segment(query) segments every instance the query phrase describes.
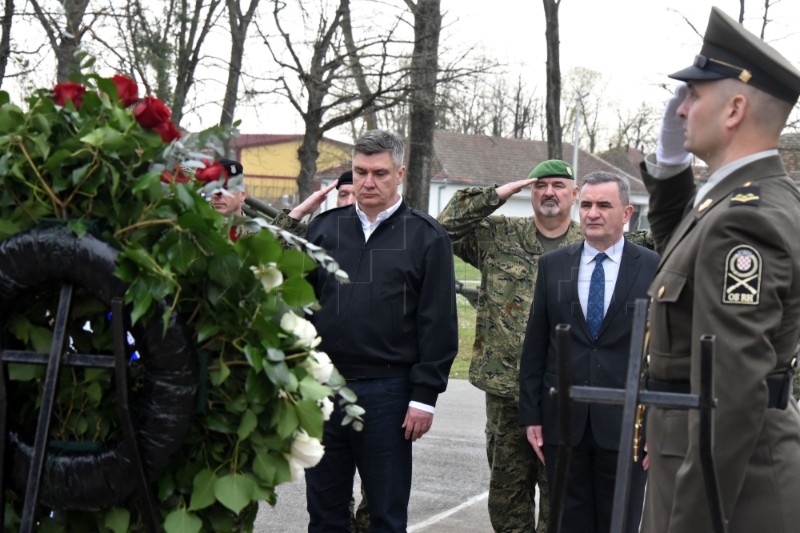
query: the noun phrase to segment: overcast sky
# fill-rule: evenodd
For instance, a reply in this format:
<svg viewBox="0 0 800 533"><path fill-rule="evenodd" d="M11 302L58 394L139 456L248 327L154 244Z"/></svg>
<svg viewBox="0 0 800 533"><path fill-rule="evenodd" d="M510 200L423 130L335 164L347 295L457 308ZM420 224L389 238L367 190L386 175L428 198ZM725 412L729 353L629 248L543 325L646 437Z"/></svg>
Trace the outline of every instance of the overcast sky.
<svg viewBox="0 0 800 533"><path fill-rule="evenodd" d="M660 108L668 96L658 85L671 82L666 75L690 64L702 45L701 38L684 19L689 20L700 34L704 32L712 5L717 5L734 18L738 18L739 0L562 0L559 13L562 75L577 66L602 72L607 88L605 99L608 106L620 103L637 107L640 102L647 101ZM544 77L546 56L543 6L540 0L440 0L444 18L443 46L452 48L476 45L483 48L486 54L507 64L509 71L520 73L529 87L537 87L537 95L544 95ZM800 0L773 0L765 38L796 65L800 63ZM302 125L287 104L268 104L243 116L242 132L302 133ZM763 0L746 0L745 26L757 35L760 31L763 13Z"/></svg>

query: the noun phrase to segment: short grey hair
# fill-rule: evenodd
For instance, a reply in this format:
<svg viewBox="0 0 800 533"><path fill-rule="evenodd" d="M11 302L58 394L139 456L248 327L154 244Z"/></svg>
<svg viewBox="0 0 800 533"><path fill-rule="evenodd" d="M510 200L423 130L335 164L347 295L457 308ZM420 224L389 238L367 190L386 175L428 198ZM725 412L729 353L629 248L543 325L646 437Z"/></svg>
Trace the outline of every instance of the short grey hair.
<svg viewBox="0 0 800 533"><path fill-rule="evenodd" d="M354 146L352 154L353 159L357 153L366 155L370 155L388 152L390 153L393 161L397 168L401 167L404 162L405 145L403 139L398 135L389 131L376 129L367 131L359 137Z"/></svg>
<svg viewBox="0 0 800 533"><path fill-rule="evenodd" d="M617 184L620 198L623 206L630 205L630 188L629 181L624 177L614 173L605 171L596 171L588 174L583 178L581 189L586 185L594 185L613 182Z"/></svg>

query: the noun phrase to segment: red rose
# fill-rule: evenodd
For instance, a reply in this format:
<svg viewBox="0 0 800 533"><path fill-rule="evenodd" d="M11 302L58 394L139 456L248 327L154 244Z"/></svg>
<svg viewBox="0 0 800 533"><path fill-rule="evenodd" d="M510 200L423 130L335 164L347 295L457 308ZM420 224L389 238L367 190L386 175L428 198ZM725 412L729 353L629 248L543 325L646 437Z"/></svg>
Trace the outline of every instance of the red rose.
<svg viewBox="0 0 800 533"><path fill-rule="evenodd" d="M184 174L183 170L180 166L176 166L172 173L167 170L164 170L160 178L162 182L167 183L185 183L189 182L189 177Z"/></svg>
<svg viewBox="0 0 800 533"><path fill-rule="evenodd" d="M138 101L138 87L135 82L126 76L118 75L113 75L112 80L116 86L119 98L123 105L123 106L127 107Z"/></svg>
<svg viewBox="0 0 800 533"><path fill-rule="evenodd" d="M136 119L142 127L150 129L160 125L169 119L171 115L171 111L159 99L152 96L146 96L134 107L134 115Z"/></svg>
<svg viewBox="0 0 800 533"><path fill-rule="evenodd" d="M227 172L223 166L216 162L212 163L206 160L204 163L206 167L198 170L195 174L195 178L200 181L207 183L219 180L223 178L227 180L228 176Z"/></svg>
<svg viewBox="0 0 800 533"><path fill-rule="evenodd" d="M176 139L180 138L181 134L180 133L174 124L169 118L165 121L153 127L153 131L157 132L161 136L163 141L168 143Z"/></svg>
<svg viewBox="0 0 800 533"><path fill-rule="evenodd" d="M55 103L60 106L65 106L67 101L72 101L76 109L80 108L82 104L82 98L86 91L86 87L74 82L58 83L53 89L53 98Z"/></svg>

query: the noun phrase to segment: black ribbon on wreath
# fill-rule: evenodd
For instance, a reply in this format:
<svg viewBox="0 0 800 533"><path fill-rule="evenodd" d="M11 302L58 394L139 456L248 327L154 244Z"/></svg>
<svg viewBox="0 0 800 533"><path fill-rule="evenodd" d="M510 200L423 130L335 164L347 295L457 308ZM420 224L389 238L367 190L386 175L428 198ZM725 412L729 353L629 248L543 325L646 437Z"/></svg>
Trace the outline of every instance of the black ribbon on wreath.
<svg viewBox="0 0 800 533"><path fill-rule="evenodd" d="M125 419L121 421L123 436L87 452L47 446L41 480L28 478L36 448L30 435L9 424L4 427L3 467L0 471L1 490L8 480L15 491L30 493L30 483L41 483L33 492L42 505L56 509L94 511L118 505L135 495L140 484L134 481L144 476L151 484L166 467L183 442L196 407L195 398L198 380L197 363L192 343L177 313L171 313L166 329L162 320L163 304L153 318L131 329L144 371L143 385L134 397L130 410L127 414L127 390L117 391L117 411L132 423L130 431L126 431ZM0 243L0 325L6 327L7 316L25 304L25 299L40 286L56 283L63 284L56 327L59 321L66 322L72 286L82 287L114 312L116 365L109 356L77 354L60 347L56 358L68 365L116 368L117 378L127 380L127 368L119 369L121 359L127 365L129 351L124 338L126 332L122 301L127 285L114 275L118 251L91 235L77 236L65 227L33 230L13 236ZM48 354L4 349L0 353L0 408L6 421L7 387L4 365L10 362L31 362L48 365ZM0 492L0 514L4 497Z"/></svg>

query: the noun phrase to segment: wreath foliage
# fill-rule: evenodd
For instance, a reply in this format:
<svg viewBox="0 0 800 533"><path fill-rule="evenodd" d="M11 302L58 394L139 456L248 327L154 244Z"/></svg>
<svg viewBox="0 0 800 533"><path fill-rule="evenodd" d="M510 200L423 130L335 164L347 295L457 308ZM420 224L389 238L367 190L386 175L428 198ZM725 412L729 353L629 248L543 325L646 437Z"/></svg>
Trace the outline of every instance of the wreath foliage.
<svg viewBox="0 0 800 533"><path fill-rule="evenodd" d="M137 85L123 75L107 78L92 74L54 88L34 90L24 107L13 104L5 91L0 94L0 241L44 227L60 226L76 237L90 235L118 251L115 276L127 285L124 298L130 321L131 393L135 406L145 404L148 351L158 350L158 342L136 343L142 325L157 321L163 334L169 330L170 317L178 316L185 325L199 372L196 389L197 406L182 445L153 481L165 532L251 531L259 500L275 503L275 486L295 478L320 459L323 422L332 409L331 398L338 393L349 414L346 420L360 426L362 410L325 353L314 350L320 341L313 327L303 316L317 303L305 275L319 265L335 272L339 267L325 252L260 220L224 219L196 190L205 184L191 178L194 170L209 166L202 160L216 158L230 133L216 128L180 137L163 103L151 96L139 98ZM64 367L61 373L48 454L70 454L79 446L85 455L99 454L120 435L114 403L113 370ZM2 304L2 346L48 353L59 287L51 282ZM40 531L142 531L143 523L134 498L97 511L60 508L57 501L40 510ZM78 353L112 353L112 337L107 302L77 284L68 328L69 350ZM35 425L45 366L8 364L9 422L21 436L29 436ZM5 530L18 528L22 493L17 488L6 489ZM248 236L234 241L228 236L233 225L246 225ZM81 480L89 489L94 481L87 475Z"/></svg>

